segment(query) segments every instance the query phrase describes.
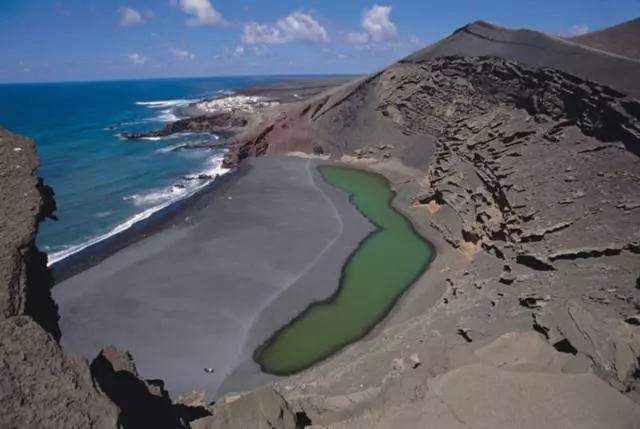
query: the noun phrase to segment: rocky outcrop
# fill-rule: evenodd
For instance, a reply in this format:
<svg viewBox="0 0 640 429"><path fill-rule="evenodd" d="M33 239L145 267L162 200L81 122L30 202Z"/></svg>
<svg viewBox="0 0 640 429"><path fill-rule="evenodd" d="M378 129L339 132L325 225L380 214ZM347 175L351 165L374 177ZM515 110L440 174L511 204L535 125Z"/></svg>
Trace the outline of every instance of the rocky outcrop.
<svg viewBox="0 0 640 429"><path fill-rule="evenodd" d="M0 322L0 406L3 410L0 414L0 428L73 428L82 429L86 428L113 429L117 428L119 411L115 404L95 385L90 372L88 362L82 358L65 355L53 338L28 316L16 316Z"/></svg>
<svg viewBox="0 0 640 429"><path fill-rule="evenodd" d="M172 404L161 382L141 380L130 356L111 348L106 349L90 364L83 358L65 354L58 343L60 336L57 309L51 297L52 277L47 265L47 256L38 250L34 244L39 222L47 218L54 218L55 204L52 190L33 175L38 164L33 142L0 128L0 410L0 428L79 429L89 428L104 429L153 427L170 429L188 427L189 421L209 415L204 408Z"/></svg>
<svg viewBox="0 0 640 429"><path fill-rule="evenodd" d="M91 363L91 372L100 388L107 394L120 409L120 423L124 429L131 428L131 429L147 427L174 429L188 427L189 421L206 416L210 413L201 407L190 407L185 405L173 404L161 380L144 380L139 376L133 358L128 352L124 352L112 347L106 347Z"/></svg>
<svg viewBox="0 0 640 429"><path fill-rule="evenodd" d="M147 138L159 138L181 133L213 133L230 129L246 127L249 122L250 115L245 112L223 112L214 114L207 114L179 120L174 122L167 123L162 129L148 132L125 132L121 133L121 137L126 139L133 140Z"/></svg>
<svg viewBox="0 0 640 429"><path fill-rule="evenodd" d="M52 190L32 174L39 167L34 145L31 140L18 136L0 128L0 320L20 315L30 315L57 339L60 335L57 325L57 310L50 295L52 280L46 266L46 255L38 251L34 244L38 222L49 217L54 217L55 204Z"/></svg>
<svg viewBox="0 0 640 429"><path fill-rule="evenodd" d="M242 395L233 395L226 397L213 407L213 415L196 421L191 425L191 429L213 429L236 428L269 429L297 429L306 427L307 420L302 412L294 413L281 394L270 388L264 388Z"/></svg>

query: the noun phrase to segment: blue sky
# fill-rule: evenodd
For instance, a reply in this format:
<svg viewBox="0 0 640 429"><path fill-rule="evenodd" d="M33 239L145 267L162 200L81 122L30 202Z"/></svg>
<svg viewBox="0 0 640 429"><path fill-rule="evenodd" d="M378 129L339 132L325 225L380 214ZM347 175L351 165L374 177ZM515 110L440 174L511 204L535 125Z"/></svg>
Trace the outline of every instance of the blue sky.
<svg viewBox="0 0 640 429"><path fill-rule="evenodd" d="M90 80L160 77L271 74L320 74L359 73L372 71L445 36L455 29L469 22L480 19L515 28L530 28L554 34L566 35L599 29L640 16L640 0L392 0L378 3L361 0L148 0L0 0L0 82Z"/></svg>

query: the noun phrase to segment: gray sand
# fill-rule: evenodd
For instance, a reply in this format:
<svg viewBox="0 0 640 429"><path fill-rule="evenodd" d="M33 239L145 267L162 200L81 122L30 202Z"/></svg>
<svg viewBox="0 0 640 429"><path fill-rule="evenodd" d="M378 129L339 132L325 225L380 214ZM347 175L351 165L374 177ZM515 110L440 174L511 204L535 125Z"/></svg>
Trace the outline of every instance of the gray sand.
<svg viewBox="0 0 640 429"><path fill-rule="evenodd" d="M337 289L342 264L373 227L349 202L346 194L327 185L316 170L317 161L290 157L270 157L249 161L248 171L204 198L204 202L187 214L184 222L125 249L92 268L57 285L52 292L60 308L63 347L68 351L92 358L105 346L111 344L131 351L143 378L163 378L172 394L206 388L209 397L215 396L221 384L238 364L243 366L242 377L234 376L225 381L225 390L252 387L268 379L251 360L252 350L300 312L312 301L328 297ZM209 367L216 369L212 375L203 370Z"/></svg>

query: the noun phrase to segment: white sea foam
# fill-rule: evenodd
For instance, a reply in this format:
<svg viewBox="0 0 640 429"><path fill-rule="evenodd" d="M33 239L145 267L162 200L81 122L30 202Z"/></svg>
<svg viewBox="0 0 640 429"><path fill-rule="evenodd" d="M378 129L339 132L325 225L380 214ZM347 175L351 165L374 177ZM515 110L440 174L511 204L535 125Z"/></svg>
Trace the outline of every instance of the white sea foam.
<svg viewBox="0 0 640 429"><path fill-rule="evenodd" d="M188 104L193 103L200 101L200 99L178 99L174 100L170 100L150 101L144 101L136 102L135 105L145 106L151 108L163 108L174 107Z"/></svg>
<svg viewBox="0 0 640 429"><path fill-rule="evenodd" d="M151 121L174 122L180 119L175 113L176 108L199 102L202 99L178 99L174 100L143 101L135 102L136 105L144 106L153 109L162 109L157 116L151 119Z"/></svg>
<svg viewBox="0 0 640 429"><path fill-rule="evenodd" d="M154 153L163 154L169 153L181 148L185 148L191 145L210 143L211 140L199 140L197 141L190 141L187 143L181 143L157 149ZM204 146L200 148L190 148L190 150L209 150L213 148ZM216 135L212 135L213 140L217 140L220 138Z"/></svg>
<svg viewBox="0 0 640 429"><path fill-rule="evenodd" d="M137 206L147 206L154 205L179 198L188 192L186 187L173 186L166 189L155 191L145 194L135 194L124 198L124 200L131 201Z"/></svg>
<svg viewBox="0 0 640 429"><path fill-rule="evenodd" d="M94 213L94 217L99 218L104 218L109 216L113 214L113 212L109 211L105 211L103 212L99 212L95 214Z"/></svg>
<svg viewBox="0 0 640 429"><path fill-rule="evenodd" d="M104 234L99 235L79 244L69 246L61 250L48 255L48 265L50 266L63 260L68 257L124 231L130 229L133 225L150 217L155 213L165 208L178 201L193 195L205 187L209 183L206 181L190 180L183 183L184 187L173 186L167 189L155 191L144 195L133 195L127 198L137 205L143 205L156 204L133 216ZM218 155L210 159L205 169L192 175L186 177L195 178L201 175L205 175L215 177L226 173L230 170L222 167L223 156L225 151L221 151Z"/></svg>
<svg viewBox="0 0 640 429"><path fill-rule="evenodd" d="M164 154L169 153L175 150L180 148L180 147L184 146L183 142L182 144L178 144L165 147L158 149L154 152L161 154Z"/></svg>

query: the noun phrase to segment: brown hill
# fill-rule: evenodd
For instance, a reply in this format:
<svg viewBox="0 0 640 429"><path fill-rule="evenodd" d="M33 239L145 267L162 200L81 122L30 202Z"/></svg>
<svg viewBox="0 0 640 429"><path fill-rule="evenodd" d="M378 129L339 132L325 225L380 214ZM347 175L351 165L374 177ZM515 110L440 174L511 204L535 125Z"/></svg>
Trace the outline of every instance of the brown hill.
<svg viewBox="0 0 640 429"><path fill-rule="evenodd" d="M494 56L505 59L517 61L531 67L551 67L582 78L614 87L636 98L640 98L640 64L630 60L588 48L572 41L530 30L522 29L515 30L501 27L484 22L478 21L462 27L446 38L408 57L400 62L420 62L446 56L456 55L465 56ZM636 43L636 48L640 45Z"/></svg>
<svg viewBox="0 0 640 429"><path fill-rule="evenodd" d="M637 268L640 261L640 196L637 185L640 174L640 105L633 97L640 95L640 63L529 30L510 30L479 22L463 27L449 37L377 73L352 82L301 103L285 106L255 129L238 139L227 160L230 165L246 157L296 151L319 154L386 174L398 196L398 206L404 207L416 224L428 223L425 234L437 244L440 267L430 269L429 288L415 287L407 296L405 307L386 324L388 330L366 343L360 344L297 379L285 381L287 399L300 400L314 424L329 425L349 414L353 419L331 427L358 427L370 418L378 422L370 427L397 427L378 419L386 413L399 412L397 418L416 423L422 414L393 408L390 386L383 383L407 368L383 356L420 356L419 347L411 348L408 338L427 343L431 332L457 332L474 345L473 332L483 345L514 329L530 329L556 349L576 358L559 373L590 370L620 391L640 402L640 337L627 327L635 323L640 303ZM426 410L430 394L440 395L441 390L430 391L434 377L449 370L438 366L426 350L419 370L409 373L397 392L424 392L417 401ZM446 291L437 305L427 311L419 302L439 283ZM335 407L321 401L328 393L360 398ZM584 392L577 390L569 395L581 402ZM343 380L359 380L361 390ZM316 389L308 387L316 380L324 380ZM479 423L469 413L468 426ZM372 415L358 414L361 409L372 409ZM627 427L620 420L607 426ZM536 427L523 424L503 427ZM468 398L473 409L477 399Z"/></svg>
<svg viewBox="0 0 640 429"><path fill-rule="evenodd" d="M608 28L607 28L571 38L570 40L593 48L617 54L640 61L640 17Z"/></svg>

